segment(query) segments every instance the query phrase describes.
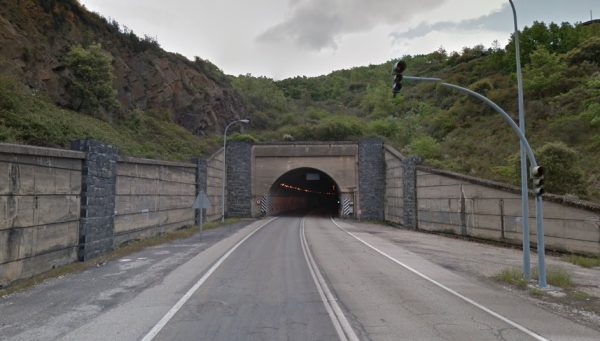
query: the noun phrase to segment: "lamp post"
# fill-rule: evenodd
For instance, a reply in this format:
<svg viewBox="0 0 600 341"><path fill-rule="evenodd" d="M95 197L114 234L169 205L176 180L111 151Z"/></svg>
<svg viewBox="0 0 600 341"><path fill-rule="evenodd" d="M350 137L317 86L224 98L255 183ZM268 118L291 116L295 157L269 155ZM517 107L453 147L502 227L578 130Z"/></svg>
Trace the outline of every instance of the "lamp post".
<svg viewBox="0 0 600 341"><path fill-rule="evenodd" d="M229 127L236 123L241 123L248 124L250 121L247 119L240 119L229 123L226 127L224 131L223 152L223 160L222 183L222 189L221 222L224 222L225 212L225 194L226 172L226 150L227 134Z"/></svg>
<svg viewBox="0 0 600 341"><path fill-rule="evenodd" d="M530 247L529 222L528 191L527 168L527 164L525 148L522 141L520 144L520 166L521 188L522 220L522 237L523 259L523 278L528 281L531 277L530 262ZM521 131L525 136L525 118L523 92L520 56L519 33L517 23L517 19L516 10L512 0L509 0L512 10L514 22L514 35L515 47L516 71L518 90L518 103L519 125ZM538 254L540 253L538 249Z"/></svg>
<svg viewBox="0 0 600 341"><path fill-rule="evenodd" d="M508 114L500 107L495 103L486 97L472 90L456 85L444 82L440 78L428 77L403 76L399 78L409 80L439 82L443 86L457 90L468 94L481 100L497 112L518 136L523 147L529 159L532 170L539 170L539 174L534 176L543 175L543 170L538 165L533 152L525 136L520 128ZM538 257L538 269L539 273L538 284L540 288L547 288L545 265L544 229L543 226L543 209L542 192L535 194L536 210L536 222ZM405 68L399 68L403 71Z"/></svg>

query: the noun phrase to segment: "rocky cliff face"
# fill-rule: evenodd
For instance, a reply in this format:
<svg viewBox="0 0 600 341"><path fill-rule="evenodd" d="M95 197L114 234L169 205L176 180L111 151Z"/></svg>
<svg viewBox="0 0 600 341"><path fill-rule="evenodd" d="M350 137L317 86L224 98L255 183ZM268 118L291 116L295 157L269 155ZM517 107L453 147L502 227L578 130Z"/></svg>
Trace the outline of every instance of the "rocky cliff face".
<svg viewBox="0 0 600 341"><path fill-rule="evenodd" d="M78 44L84 46L97 42L113 57L114 86L118 93L118 99L125 112L135 109L172 114L175 121L198 135L220 132L225 122L239 117L245 108L241 98L221 72L208 62L202 60L190 61L181 55L165 52L153 40L139 38L132 33L119 29L119 25L87 11L75 0L0 0L0 74L20 79L30 87L46 94L58 105L70 108L75 99L70 98L66 88L71 76L64 64L64 57L71 47Z"/></svg>

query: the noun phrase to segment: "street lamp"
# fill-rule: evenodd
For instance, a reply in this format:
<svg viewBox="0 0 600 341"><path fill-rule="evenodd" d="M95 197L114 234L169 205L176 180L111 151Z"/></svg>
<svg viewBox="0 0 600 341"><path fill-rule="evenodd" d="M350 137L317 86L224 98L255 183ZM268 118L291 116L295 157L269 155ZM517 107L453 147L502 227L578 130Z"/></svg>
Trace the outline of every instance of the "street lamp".
<svg viewBox="0 0 600 341"><path fill-rule="evenodd" d="M537 179L541 190L536 191L535 197L536 207L536 218L538 258L538 267L539 273L538 284L542 289L547 287L545 268L545 254L544 239L543 216L543 204L542 197L543 191L542 184L539 180L543 180L543 168L538 165L532 149L521 129L516 124L512 118L500 107L495 103L486 97L474 91L457 85L444 82L439 78L429 77L425 77L403 76L402 78L407 80L439 82L443 86L457 90L468 94L481 100L501 115L504 120L513 130L518 136L523 147L528 156L532 171L532 176Z"/></svg>
<svg viewBox="0 0 600 341"><path fill-rule="evenodd" d="M240 119L229 123L226 127L224 131L223 152L223 160L222 183L222 193L221 218L221 222L224 222L225 212L225 194L226 172L226 150L227 132L230 126L236 123L242 123L247 124L251 121L247 119Z"/></svg>
<svg viewBox="0 0 600 341"><path fill-rule="evenodd" d="M520 144L520 160L521 192L522 214L522 237L523 259L523 276L525 280L530 280L531 276L530 265L530 249L529 222L528 192L527 169L527 165L525 148L522 142ZM509 0L513 12L514 26L515 56L516 60L516 71L518 90L518 103L519 125L521 131L525 136L525 118L523 92L520 56L519 35L517 20L516 10L512 0Z"/></svg>

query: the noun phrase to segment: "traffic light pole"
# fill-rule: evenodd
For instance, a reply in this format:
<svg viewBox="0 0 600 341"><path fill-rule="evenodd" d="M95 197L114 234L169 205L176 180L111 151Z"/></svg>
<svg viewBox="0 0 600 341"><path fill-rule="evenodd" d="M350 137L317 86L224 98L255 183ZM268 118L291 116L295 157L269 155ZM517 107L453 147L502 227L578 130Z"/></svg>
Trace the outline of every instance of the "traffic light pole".
<svg viewBox="0 0 600 341"><path fill-rule="evenodd" d="M521 142L529 159L532 169L539 166L538 165L532 149L529 144L523 132L510 116L500 107L495 103L486 97L472 90L453 84L443 82L441 78L425 77L403 76L403 79L418 81L428 81L439 82L443 86L454 89L480 99L501 115L504 120L518 136ZM536 226L537 240L538 262L538 271L539 273L538 284L540 288L547 288L545 265L544 227L543 226L543 205L542 196L535 194L536 206Z"/></svg>

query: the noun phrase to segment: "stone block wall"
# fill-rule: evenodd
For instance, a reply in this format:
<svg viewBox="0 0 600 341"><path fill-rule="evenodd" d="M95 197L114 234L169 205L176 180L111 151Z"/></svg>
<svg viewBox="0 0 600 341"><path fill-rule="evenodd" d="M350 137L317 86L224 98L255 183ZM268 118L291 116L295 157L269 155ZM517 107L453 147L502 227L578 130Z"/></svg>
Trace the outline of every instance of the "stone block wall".
<svg viewBox="0 0 600 341"><path fill-rule="evenodd" d="M28 277L77 260L77 255L79 238L80 198L82 179L82 164L85 154L80 152L18 145L0 144L0 287L16 279Z"/></svg>
<svg viewBox="0 0 600 341"><path fill-rule="evenodd" d="M227 207L226 211L228 217L245 217L251 215L252 193L252 174L251 170L252 166L252 144L248 142L236 141L232 141L227 144L226 160L227 158L227 171L226 175L227 179L226 197L227 203Z"/></svg>
<svg viewBox="0 0 600 341"><path fill-rule="evenodd" d="M358 219L384 221L385 189L386 184L385 179L386 175L385 164L383 140L375 138L359 140L358 149L358 172L359 212Z"/></svg>
<svg viewBox="0 0 600 341"><path fill-rule="evenodd" d="M116 246L124 242L135 239L140 239L185 226L190 226L195 224L195 211L192 207L196 196L196 176L197 164L172 162L126 157L120 157L117 166L114 227L114 245Z"/></svg>
<svg viewBox="0 0 600 341"><path fill-rule="evenodd" d="M78 150L85 153L82 170L81 199L79 234L79 259L83 261L90 259L112 250L113 244L115 183L117 151L115 147L93 140L80 140L72 142L72 149Z"/></svg>

